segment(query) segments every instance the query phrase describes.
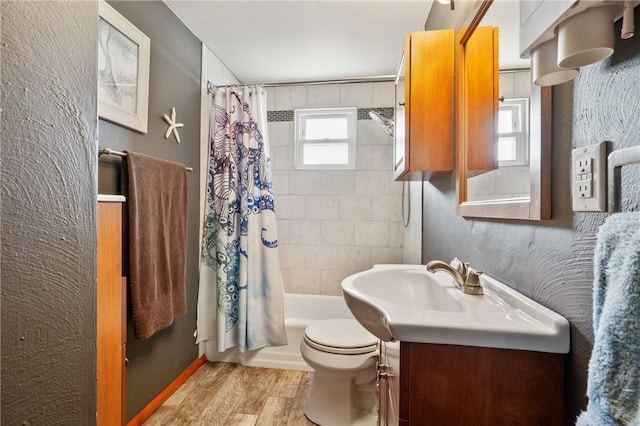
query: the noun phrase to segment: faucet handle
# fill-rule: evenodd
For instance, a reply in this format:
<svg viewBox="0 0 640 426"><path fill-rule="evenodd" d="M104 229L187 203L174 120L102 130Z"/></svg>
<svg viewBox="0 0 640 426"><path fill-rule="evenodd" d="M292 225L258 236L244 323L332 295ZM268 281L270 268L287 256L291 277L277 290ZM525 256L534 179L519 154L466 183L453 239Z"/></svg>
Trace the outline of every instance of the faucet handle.
<svg viewBox="0 0 640 426"><path fill-rule="evenodd" d="M470 268L468 275L466 276L466 280L465 284L469 286L480 287L481 285L479 277L484 273L480 270L471 270Z"/></svg>
<svg viewBox="0 0 640 426"><path fill-rule="evenodd" d="M483 295L484 293L482 285L481 285L479 277L484 272L477 270L472 270L470 269L468 274L465 280L465 284L463 287L463 292L466 294L479 295Z"/></svg>
<svg viewBox="0 0 640 426"><path fill-rule="evenodd" d="M462 262L461 260L456 257L453 257L455 258L451 261L450 265L454 268L464 277L466 277L468 272L468 268L469 264L467 263Z"/></svg>

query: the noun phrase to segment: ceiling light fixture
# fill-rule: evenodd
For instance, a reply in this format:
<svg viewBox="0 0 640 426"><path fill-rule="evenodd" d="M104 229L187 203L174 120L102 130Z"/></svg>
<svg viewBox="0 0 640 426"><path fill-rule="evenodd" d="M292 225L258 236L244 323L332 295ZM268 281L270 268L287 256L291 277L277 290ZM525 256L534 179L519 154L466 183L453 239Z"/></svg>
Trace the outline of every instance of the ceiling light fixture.
<svg viewBox="0 0 640 426"><path fill-rule="evenodd" d="M448 4L450 5L450 9L453 10L455 9L454 2L454 0L436 0L441 4Z"/></svg>

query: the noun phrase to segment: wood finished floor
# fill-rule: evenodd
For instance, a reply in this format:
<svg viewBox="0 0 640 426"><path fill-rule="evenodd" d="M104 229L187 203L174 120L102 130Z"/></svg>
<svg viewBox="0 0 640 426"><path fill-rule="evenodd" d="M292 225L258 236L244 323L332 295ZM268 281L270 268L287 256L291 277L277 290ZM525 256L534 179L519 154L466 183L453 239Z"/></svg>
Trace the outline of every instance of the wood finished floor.
<svg viewBox="0 0 640 426"><path fill-rule="evenodd" d="M305 401L310 385L312 373L254 367L247 367L236 364L207 362L192 375L142 426L191 425L251 426L281 425L291 426L314 426L303 414Z"/></svg>

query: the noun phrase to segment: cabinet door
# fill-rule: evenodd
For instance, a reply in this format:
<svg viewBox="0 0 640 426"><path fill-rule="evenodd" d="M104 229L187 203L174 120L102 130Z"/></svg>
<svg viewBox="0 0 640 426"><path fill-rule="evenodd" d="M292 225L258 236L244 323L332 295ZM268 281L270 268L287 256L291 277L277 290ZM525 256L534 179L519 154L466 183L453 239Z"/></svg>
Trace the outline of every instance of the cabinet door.
<svg viewBox="0 0 640 426"><path fill-rule="evenodd" d="M465 75L463 79L465 85L466 99L466 104L460 107L466 109L467 135L467 156L466 161L468 177L498 168L497 151L497 137L499 98L498 32L498 27L478 27L465 46Z"/></svg>
<svg viewBox="0 0 640 426"><path fill-rule="evenodd" d="M406 117L406 102L405 79L406 75L405 70L405 53L403 52L400 64L398 70L395 82L395 96L394 115L395 119L394 128L394 180L404 175L408 169L408 164L406 164L409 155L408 146L405 141L406 137L406 125L405 121ZM407 35L405 43L408 47L410 38Z"/></svg>
<svg viewBox="0 0 640 426"><path fill-rule="evenodd" d="M424 426L457 425L491 426L502 425L540 425L549 426L563 424L563 393L564 359L562 354L454 345L403 342L401 357L403 379L408 379L409 391L401 397L407 397L410 424Z"/></svg>
<svg viewBox="0 0 640 426"><path fill-rule="evenodd" d="M454 34L452 30L412 32L405 37L404 66L400 67L396 80L396 125L394 179L427 179L436 172L452 171L453 107L453 68ZM399 109L400 103L404 103L404 108Z"/></svg>
<svg viewBox="0 0 640 426"><path fill-rule="evenodd" d="M122 248L122 204L114 202L99 202L98 207L98 241L97 246L98 262L97 297L97 425L111 426L123 424L124 364L123 324L124 288L122 277L122 262L121 258Z"/></svg>
<svg viewBox="0 0 640 426"><path fill-rule="evenodd" d="M379 393L378 397L379 405L379 425L384 426L395 426L399 425L399 408L400 396L399 392L400 374L400 363L399 356L400 346L399 342L384 342L380 341L380 346L379 377L378 381Z"/></svg>

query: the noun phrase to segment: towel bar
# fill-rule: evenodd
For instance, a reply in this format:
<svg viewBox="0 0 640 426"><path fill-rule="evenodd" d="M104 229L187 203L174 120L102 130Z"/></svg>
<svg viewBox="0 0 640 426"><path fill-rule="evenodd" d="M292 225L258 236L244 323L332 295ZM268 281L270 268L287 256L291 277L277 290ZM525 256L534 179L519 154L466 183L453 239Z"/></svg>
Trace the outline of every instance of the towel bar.
<svg viewBox="0 0 640 426"><path fill-rule="evenodd" d="M620 208L621 188L621 174L620 169L622 166L636 163L640 163L640 146L636 146L617 150L610 153L608 157L608 171L607 175L608 185L608 212L613 213L618 212Z"/></svg>
<svg viewBox="0 0 640 426"><path fill-rule="evenodd" d="M98 156L103 155L113 155L121 157L126 157L126 152L116 151L109 148L99 147L98 150ZM185 166L186 171L190 172L194 171L192 167L187 167Z"/></svg>

